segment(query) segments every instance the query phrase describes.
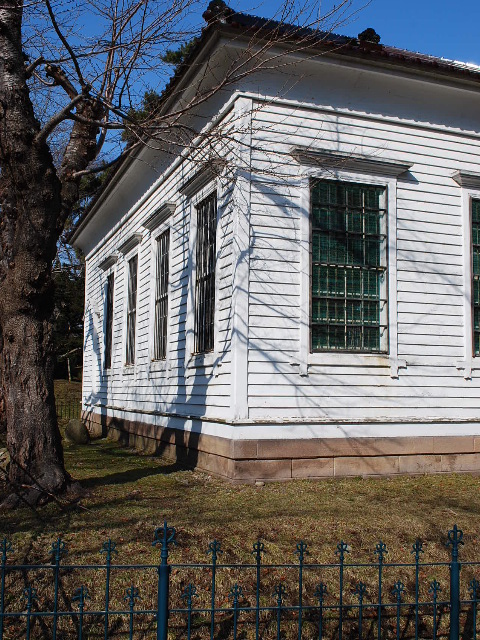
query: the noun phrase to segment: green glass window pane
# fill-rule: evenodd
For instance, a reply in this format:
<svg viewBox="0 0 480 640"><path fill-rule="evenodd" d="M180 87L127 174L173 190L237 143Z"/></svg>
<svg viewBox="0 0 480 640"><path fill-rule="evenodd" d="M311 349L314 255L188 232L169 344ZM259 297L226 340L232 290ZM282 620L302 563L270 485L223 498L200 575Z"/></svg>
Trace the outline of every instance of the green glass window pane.
<svg viewBox="0 0 480 640"><path fill-rule="evenodd" d="M370 234L375 234L379 235L380 233L381 216L375 212L367 212L365 215L365 233Z"/></svg>
<svg viewBox="0 0 480 640"><path fill-rule="evenodd" d="M312 301L312 318L313 322L328 322L328 301L324 299L316 299Z"/></svg>
<svg viewBox="0 0 480 640"><path fill-rule="evenodd" d="M354 236L350 236L347 240L347 244L348 248L347 253L347 265L362 265L364 260L363 241L362 237Z"/></svg>
<svg viewBox="0 0 480 640"><path fill-rule="evenodd" d="M342 231L342 232L346 231L346 219L345 210L333 210L331 216L332 220L332 229L336 231Z"/></svg>
<svg viewBox="0 0 480 640"><path fill-rule="evenodd" d="M324 289L326 295L331 296L339 296L344 297L345 293L345 285L344 270L336 267L327 267L325 270L326 279L326 283Z"/></svg>
<svg viewBox="0 0 480 640"><path fill-rule="evenodd" d="M349 232L362 233L363 231L363 222L364 218L363 214L361 210L355 210L351 211L348 211L346 215L347 219L347 226Z"/></svg>
<svg viewBox="0 0 480 640"><path fill-rule="evenodd" d="M347 323L354 324L362 324L362 301L354 301L348 300L346 303L346 316Z"/></svg>
<svg viewBox="0 0 480 640"><path fill-rule="evenodd" d="M321 237L319 233L315 232L312 235L312 259L315 263L320 261L320 241Z"/></svg>
<svg viewBox="0 0 480 640"><path fill-rule="evenodd" d="M472 224L472 245L476 245L479 244L479 239L480 235L479 233L480 229L480 225L476 224Z"/></svg>
<svg viewBox="0 0 480 640"><path fill-rule="evenodd" d="M371 298L378 299L380 295L380 288L381 278L382 274L376 271L373 270L369 271L363 271L363 295L367 298Z"/></svg>
<svg viewBox="0 0 480 640"><path fill-rule="evenodd" d="M474 330L476 331L480 331L480 307L475 307L474 310L473 316Z"/></svg>
<svg viewBox="0 0 480 640"><path fill-rule="evenodd" d="M362 271L359 269L346 269L346 275L347 297L362 297Z"/></svg>
<svg viewBox="0 0 480 640"><path fill-rule="evenodd" d="M365 205L364 203L365 208L374 209L380 209L380 198L383 193L383 189L370 188L372 189L365 190L364 195L365 201Z"/></svg>
<svg viewBox="0 0 480 640"><path fill-rule="evenodd" d="M473 275L480 275L480 247L474 247L473 250Z"/></svg>
<svg viewBox="0 0 480 640"><path fill-rule="evenodd" d="M377 239L373 239L369 237L369 238L365 240L365 259L364 264L370 266L380 266L381 263L380 258L380 249L381 249L379 241Z"/></svg>
<svg viewBox="0 0 480 640"><path fill-rule="evenodd" d="M363 334L361 326L347 326L346 331L346 348L349 350L358 350L363 348L362 342Z"/></svg>
<svg viewBox="0 0 480 640"><path fill-rule="evenodd" d="M334 325L329 327L330 337L330 346L334 349L345 349L345 334L343 326Z"/></svg>
<svg viewBox="0 0 480 640"><path fill-rule="evenodd" d="M480 333L475 333L474 336L474 354L477 355L475 356L480 355Z"/></svg>
<svg viewBox="0 0 480 640"><path fill-rule="evenodd" d="M359 208L363 207L363 191L360 187L355 185L347 189L347 202L349 207L354 208Z"/></svg>
<svg viewBox="0 0 480 640"><path fill-rule="evenodd" d="M312 349L314 350L325 349L329 347L328 340L328 326L324 325L319 326L314 326L312 329Z"/></svg>
<svg viewBox="0 0 480 640"><path fill-rule="evenodd" d="M318 235L319 243L318 260L324 262L331 262L331 239L329 235Z"/></svg>
<svg viewBox="0 0 480 640"><path fill-rule="evenodd" d="M364 301L364 324L379 324L379 318L380 304L377 302L368 301Z"/></svg>
<svg viewBox="0 0 480 640"><path fill-rule="evenodd" d="M478 200L473 200L472 203L472 222L475 223L480 223L480 201Z"/></svg>
<svg viewBox="0 0 480 640"><path fill-rule="evenodd" d="M473 283L472 293L473 295L473 302L475 306L480 305L480 280L474 278Z"/></svg>
<svg viewBox="0 0 480 640"><path fill-rule="evenodd" d="M378 351L380 348L380 332L378 328L368 327L364 327L364 348L368 350L374 351Z"/></svg>
<svg viewBox="0 0 480 640"><path fill-rule="evenodd" d="M317 265L312 265L312 295L315 296L319 295L321 290L321 273L322 275L321 267Z"/></svg>

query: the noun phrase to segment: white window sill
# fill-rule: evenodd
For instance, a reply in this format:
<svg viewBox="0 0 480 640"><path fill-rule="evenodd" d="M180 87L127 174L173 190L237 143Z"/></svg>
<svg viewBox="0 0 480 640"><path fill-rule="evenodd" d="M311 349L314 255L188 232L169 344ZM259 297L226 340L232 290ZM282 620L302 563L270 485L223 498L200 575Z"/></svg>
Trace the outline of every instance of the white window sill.
<svg viewBox="0 0 480 640"><path fill-rule="evenodd" d="M149 373L162 373L167 372L169 368L168 363L166 359L161 359L163 360L151 360L150 362L149 369Z"/></svg>
<svg viewBox="0 0 480 640"><path fill-rule="evenodd" d="M325 352L323 353L310 353L308 357L308 365L326 365L349 366L372 366L391 367L391 360L387 353L355 353L333 352Z"/></svg>
<svg viewBox="0 0 480 640"><path fill-rule="evenodd" d="M135 375L135 366L134 364L132 365L124 365L123 368L122 374L123 376L132 377Z"/></svg>
<svg viewBox="0 0 480 640"><path fill-rule="evenodd" d="M208 353L196 354L192 354L187 363L186 368L189 369L201 367L205 367L214 366L217 360L218 355L213 352L206 352Z"/></svg>

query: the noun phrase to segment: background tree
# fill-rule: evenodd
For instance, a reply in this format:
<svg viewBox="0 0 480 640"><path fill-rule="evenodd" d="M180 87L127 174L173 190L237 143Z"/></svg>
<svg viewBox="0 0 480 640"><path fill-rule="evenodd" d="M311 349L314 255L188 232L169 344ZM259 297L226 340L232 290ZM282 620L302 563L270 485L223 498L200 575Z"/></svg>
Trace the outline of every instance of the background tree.
<svg viewBox="0 0 480 640"><path fill-rule="evenodd" d="M126 157L134 157L142 143L153 140L166 146L188 144L194 133L183 117L220 90L258 69L274 67L277 57L272 49L278 42L293 43L296 50L309 47L318 33L281 28L282 23L302 21L316 27L318 11L315 4L299 6L290 0L279 9L281 20L268 43L260 39L261 29L252 28L251 42L214 85L200 85L189 99L167 110L155 92L163 86L172 66L158 64L162 57L175 64L188 65L199 31L190 24L196 9L196 0L72 0L66 4L61 0L3 0L0 6L0 338L0 382L7 428L7 444L11 459L9 479L14 488L28 488L24 497L31 501L66 490L72 482L64 467L62 446L56 418L53 384L54 362L53 326L55 306L53 267L59 239L82 206L82 179L108 169ZM219 0L211 3L206 14L209 21L230 16L234 13ZM174 55L171 50L186 42L184 49ZM340 11L351 3L346 0L340 4Z"/></svg>

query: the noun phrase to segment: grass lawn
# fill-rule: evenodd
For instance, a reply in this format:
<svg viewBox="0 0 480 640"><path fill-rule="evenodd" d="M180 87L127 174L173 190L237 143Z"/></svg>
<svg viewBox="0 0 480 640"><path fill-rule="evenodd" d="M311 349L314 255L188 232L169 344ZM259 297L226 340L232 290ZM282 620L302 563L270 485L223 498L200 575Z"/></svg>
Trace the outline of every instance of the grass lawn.
<svg viewBox="0 0 480 640"><path fill-rule="evenodd" d="M448 528L456 522L465 532L467 546L465 550L470 555L480 536L480 478L468 475L452 475L366 479L359 478L312 481L301 480L282 483L268 483L264 486L238 485L198 472L179 470L173 465L154 457L142 455L108 440L98 440L85 447L65 443L66 464L73 476L79 480L88 492L78 505L51 504L36 511L25 508L3 514L1 528L20 547L38 550L60 535L65 537L73 554L88 553L98 548L107 537L116 540L132 559L156 554L150 547L154 529L165 520L178 529L181 544L174 554L177 559L203 559L207 541L217 537L236 559L248 557L253 540L262 537L276 560L289 557L297 540L304 539L310 544L313 557L322 561L331 559L337 542L342 538L351 545L353 554L368 558L380 538L388 545L390 561L405 561L410 546L418 536L425 541L427 555L447 557L442 541Z"/></svg>
<svg viewBox="0 0 480 640"><path fill-rule="evenodd" d="M335 562L336 544L343 539L351 546L348 561L375 561L373 551L380 538L388 547L387 562L411 562L411 545L419 537L424 543L424 562L447 561L450 553L444 545L446 532L456 522L465 532L465 547L461 549L461 560L479 560L480 514L480 476L452 475L366 479L360 478L272 483L263 486L237 485L202 473L176 469L175 465L122 447L109 440L98 440L84 447L65 443L66 464L72 475L81 482L87 493L78 504L50 504L36 511L24 508L2 514L1 533L12 540L17 561L46 562L51 544L59 535L67 542L69 563L99 563L102 543L109 537L117 543L116 563L156 564L159 560L159 549L152 547L153 531L166 520L177 529L178 546L171 553L171 562L209 561L206 552L209 542L215 538L221 540L224 551L221 562L252 562L252 543L261 537L267 552L264 561L272 564L296 562L295 543L302 538L309 544L308 562ZM449 579L445 569L443 577L426 568L421 577L427 585L435 577L441 578L445 587ZM142 578L142 587L154 598L156 577ZM228 577L219 580L220 587L227 589ZM359 572L349 577L349 584L354 585ZM186 582L174 576L180 590ZM208 577L203 577L204 587L208 592ZM128 578L118 578L123 589ZM411 577L404 576L405 583L411 585Z"/></svg>

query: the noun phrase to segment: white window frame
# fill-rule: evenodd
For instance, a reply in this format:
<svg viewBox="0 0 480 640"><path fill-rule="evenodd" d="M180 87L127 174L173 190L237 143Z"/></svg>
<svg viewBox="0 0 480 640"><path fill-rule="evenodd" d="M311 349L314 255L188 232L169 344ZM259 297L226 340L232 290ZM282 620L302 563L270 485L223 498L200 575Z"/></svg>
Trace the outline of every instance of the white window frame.
<svg viewBox="0 0 480 640"><path fill-rule="evenodd" d="M390 367L391 377L398 378L398 367L406 367L406 362L398 359L397 263L396 257L397 247L397 178L392 176L370 175L358 171L342 169L324 169L319 167L304 169L301 174L300 236L301 256L300 319L300 347L299 362L295 363L299 368L300 375L308 375L308 366L313 365L366 366L371 365ZM348 353L340 351L310 352L310 293L311 281L310 240L311 184L313 179L319 179L384 187L386 196L387 222L387 272L388 342L386 353Z"/></svg>
<svg viewBox="0 0 480 640"><path fill-rule="evenodd" d="M151 372L162 371L169 371L170 355L171 321L171 304L172 286L171 282L172 252L172 221L170 217L156 228L151 234L150 239L150 267L151 281L149 307L149 367ZM155 304L157 273L157 253L158 247L157 242L159 237L168 230L169 232L169 249L168 253L169 271L169 275L167 287L168 299L166 357L161 360L154 359L155 349Z"/></svg>
<svg viewBox="0 0 480 640"><path fill-rule="evenodd" d="M104 303L103 306L103 332L102 367L103 375L110 375L114 369L114 354L115 354L113 337L115 324L115 309L117 281L117 276L115 267L113 267L104 273L103 280ZM111 356L110 366L108 369L105 367L106 359L107 329L107 312L108 298L107 294L108 284L108 279L110 275L113 275L113 292L112 313L112 317Z"/></svg>
<svg viewBox="0 0 480 640"><path fill-rule="evenodd" d="M212 351L203 353L195 353L195 288L196 266L197 226L197 205L202 201L216 192L217 197L216 251L215 286L215 301L219 300L219 286L218 267L220 246L219 241L220 224L221 220L220 181L216 179L211 181L189 198L190 220L189 247L189 271L186 323L186 342L185 365L186 369L205 366L215 366L219 355L218 345L219 337L219 319L216 307L214 314L214 346Z"/></svg>
<svg viewBox="0 0 480 640"><path fill-rule="evenodd" d="M138 363L138 288L140 269L140 255L139 246L135 246L131 251L124 255L123 263L124 279L124 288L123 297L124 305L122 311L122 355L123 375L136 375ZM137 280L136 303L135 341L135 358L134 363L128 364L126 362L127 332L128 300L129 272L129 261L136 255L137 257Z"/></svg>
<svg viewBox="0 0 480 640"><path fill-rule="evenodd" d="M464 360L457 363L457 369L463 372L464 379L471 379L473 370L480 369L480 357L474 355L473 342L473 302L472 298L473 292L472 235L472 200L480 200L480 174L471 173L467 171L457 171L451 176L461 188L462 208L464 279Z"/></svg>
<svg viewBox="0 0 480 640"><path fill-rule="evenodd" d="M114 357L115 353L113 337L115 324L115 306L117 298L117 266L118 256L115 254L110 254L97 266L102 272L100 281L102 293L102 309L103 313L102 322L102 334L103 336L102 343L101 364L102 376L108 376L113 373L115 360ZM105 369L106 353L107 305L107 289L108 277L113 274L114 280L114 286L112 312L112 340L111 365L109 369Z"/></svg>

